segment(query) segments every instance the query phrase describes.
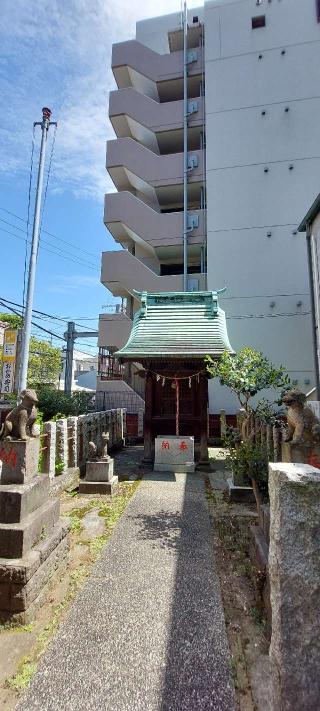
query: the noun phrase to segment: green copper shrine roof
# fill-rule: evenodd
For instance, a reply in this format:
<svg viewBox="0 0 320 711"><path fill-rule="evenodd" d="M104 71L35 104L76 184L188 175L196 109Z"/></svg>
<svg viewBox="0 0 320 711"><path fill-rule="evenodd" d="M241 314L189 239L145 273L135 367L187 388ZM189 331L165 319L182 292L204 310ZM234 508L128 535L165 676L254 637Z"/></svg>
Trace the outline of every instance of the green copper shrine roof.
<svg viewBox="0 0 320 711"><path fill-rule="evenodd" d="M234 352L229 342L224 311L218 307L218 292L209 292L172 292L158 293L134 292L141 302L141 306L134 316L132 329L127 344L114 355L121 361L133 360L138 361L148 358L203 358L206 354L216 356L220 355L225 351Z"/></svg>

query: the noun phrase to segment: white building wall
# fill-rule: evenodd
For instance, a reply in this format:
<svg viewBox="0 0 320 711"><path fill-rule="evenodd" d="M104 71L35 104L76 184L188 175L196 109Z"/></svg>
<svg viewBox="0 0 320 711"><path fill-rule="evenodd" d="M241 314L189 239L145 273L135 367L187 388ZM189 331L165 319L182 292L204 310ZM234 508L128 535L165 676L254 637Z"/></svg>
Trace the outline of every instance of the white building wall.
<svg viewBox="0 0 320 711"><path fill-rule="evenodd" d="M317 346L319 368L320 370L320 212L314 220L311 226L311 247L313 270L314 297L315 299L315 318L317 326L316 328Z"/></svg>
<svg viewBox="0 0 320 711"><path fill-rule="evenodd" d="M159 53L164 54L169 52L168 32L181 28L181 12L176 12L171 14L140 21L136 23L136 39L153 50ZM199 21L203 21L204 11L203 7L189 9L188 14L189 22L192 23L193 16L198 16Z"/></svg>
<svg viewBox="0 0 320 711"><path fill-rule="evenodd" d="M314 382L310 317L302 314L310 311L309 288L305 240L295 230L319 191L320 175L320 101L318 88L320 81L320 25L317 21L315 0L263 0L259 6L254 0L231 2L205 2L205 48L207 173L208 290L227 286L227 291L220 303L226 312L230 341L236 350L247 344L261 350L277 364L282 363L303 390L310 390ZM232 401L226 403L224 389L210 383L210 410L216 411L223 407L232 412ZM266 27L252 30L251 18L258 15L266 15Z"/></svg>
<svg viewBox="0 0 320 711"><path fill-rule="evenodd" d="M317 21L316 0L247 0L210 0L201 8L190 8L190 25L195 14L205 25L205 70L206 92L208 273L208 290L227 286L227 293L219 300L226 313L230 340L236 350L247 344L261 350L277 364L282 363L299 386L308 391L314 384L308 275L305 239L296 232L299 223L320 190L320 61L320 25ZM137 22L136 39L161 54L169 51L168 32L180 27L181 13L177 12L169 15ZM216 413L221 407L232 413L238 404L226 388L210 383L210 410ZM265 14L265 28L252 29L251 18ZM137 246L136 255L147 263L150 258Z"/></svg>

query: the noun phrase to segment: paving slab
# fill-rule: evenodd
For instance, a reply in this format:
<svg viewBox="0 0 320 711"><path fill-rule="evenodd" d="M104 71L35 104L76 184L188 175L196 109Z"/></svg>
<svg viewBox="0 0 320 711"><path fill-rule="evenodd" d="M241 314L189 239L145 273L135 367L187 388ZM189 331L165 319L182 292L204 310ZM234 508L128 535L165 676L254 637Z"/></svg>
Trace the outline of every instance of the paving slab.
<svg viewBox="0 0 320 711"><path fill-rule="evenodd" d="M118 524L86 584L73 605L68 616L40 664L39 669L17 711L196 711L200 710L235 711L234 692L230 675L230 661L218 578L215 571L210 526L203 480L192 474L175 474L152 473L145 477Z"/></svg>

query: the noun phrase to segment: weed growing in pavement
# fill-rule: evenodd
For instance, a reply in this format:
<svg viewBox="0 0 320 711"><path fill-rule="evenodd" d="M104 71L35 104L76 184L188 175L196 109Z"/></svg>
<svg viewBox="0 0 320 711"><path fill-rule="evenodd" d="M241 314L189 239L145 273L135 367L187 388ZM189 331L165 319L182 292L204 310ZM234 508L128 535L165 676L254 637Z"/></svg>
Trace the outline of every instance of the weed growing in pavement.
<svg viewBox="0 0 320 711"><path fill-rule="evenodd" d="M206 499L210 502L214 504L218 503L217 502L216 496L209 483L207 482L206 481L205 493Z"/></svg>
<svg viewBox="0 0 320 711"><path fill-rule="evenodd" d="M252 618L256 625L260 627L261 628L265 628L266 624L266 620L264 616L263 610L255 606L254 606L250 608L250 613Z"/></svg>
<svg viewBox="0 0 320 711"><path fill-rule="evenodd" d="M5 632L11 632L18 633L25 632L30 633L33 631L34 627L34 623L25 624L19 625L13 622L7 622L0 624L0 633Z"/></svg>
<svg viewBox="0 0 320 711"><path fill-rule="evenodd" d="M16 691L21 691L27 688L36 670L37 666L36 662L32 661L31 657L25 656L20 662L16 674L10 679L6 682L8 686Z"/></svg>

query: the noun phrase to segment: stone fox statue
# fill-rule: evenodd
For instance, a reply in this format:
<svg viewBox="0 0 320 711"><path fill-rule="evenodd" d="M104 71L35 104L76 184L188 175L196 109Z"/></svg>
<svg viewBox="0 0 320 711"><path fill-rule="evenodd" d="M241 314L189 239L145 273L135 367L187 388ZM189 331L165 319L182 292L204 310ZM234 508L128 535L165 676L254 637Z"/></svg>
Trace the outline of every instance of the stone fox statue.
<svg viewBox="0 0 320 711"><path fill-rule="evenodd" d="M31 389L26 389L21 392L21 403L11 411L7 416L0 430L0 439L19 439L26 440L30 437L36 436L33 429L37 414L37 410L35 406L38 402L37 393Z"/></svg>
<svg viewBox="0 0 320 711"><path fill-rule="evenodd" d="M320 443L320 422L311 409L306 403L306 398L305 394L297 389L294 389L284 394L282 401L287 407L287 431L284 440L294 443L307 443L311 444Z"/></svg>

